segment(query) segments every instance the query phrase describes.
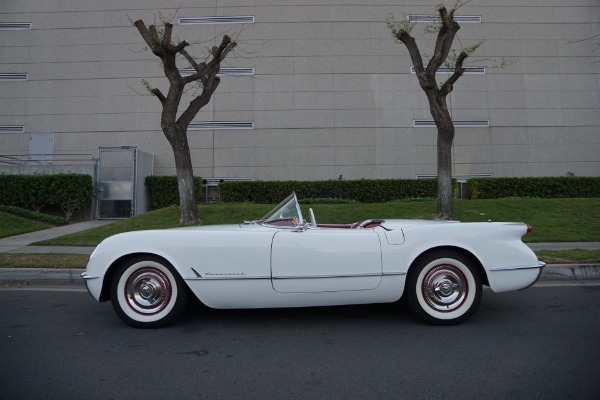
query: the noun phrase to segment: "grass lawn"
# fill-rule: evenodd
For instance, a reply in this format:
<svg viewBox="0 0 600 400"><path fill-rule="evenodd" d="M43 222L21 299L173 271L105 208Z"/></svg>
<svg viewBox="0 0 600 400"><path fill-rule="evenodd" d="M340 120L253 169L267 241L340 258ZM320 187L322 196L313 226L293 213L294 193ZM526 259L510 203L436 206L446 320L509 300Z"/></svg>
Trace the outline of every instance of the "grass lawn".
<svg viewBox="0 0 600 400"><path fill-rule="evenodd" d="M589 264L600 264L600 250L586 250L576 249L574 250L551 250L553 251L545 250L535 251L539 258L541 260L549 264L570 264L574 263Z"/></svg>
<svg viewBox="0 0 600 400"><path fill-rule="evenodd" d="M533 232L523 239L527 242L555 242L600 241L600 199L554 199L513 198L490 200L464 200L455 202L455 215L458 220L465 222L505 221L524 222L533 226ZM401 201L374 204L310 205L302 206L303 214L308 218L308 208L313 207L318 223L349 223L371 218L410 218L431 219L435 213L435 200L419 201ZM104 238L118 233L135 230L172 228L178 226L179 211L177 207L168 207L107 225L37 243L34 245L97 246ZM219 203L198 206L202 225L240 223L249 219L259 219L271 209L273 205L242 203L232 204ZM60 254L28 254L0 253L0 268L85 268L88 255ZM600 263L600 250L567 250L563 251L537 251L538 257L548 263ZM42 229L48 226L0 212L0 237Z"/></svg>
<svg viewBox="0 0 600 400"><path fill-rule="evenodd" d="M460 200L455 202L455 217L462 222L508 221L528 223L533 226L533 232L523 239L527 242L555 242L600 241L600 199L555 199L512 198L489 200ZM313 207L318 223L350 223L370 218L408 218L431 219L436 212L435 199L424 201L401 201L382 203L330 205L307 205L302 207L304 215L308 216L308 208ZM95 246L106 237L122 232L146 229L160 229L178 226L179 211L177 207L169 207L140 215L126 220L49 240L35 244L41 245ZM239 223L249 219L258 219L268 212L274 205L242 203L231 204L221 203L198 206L203 225Z"/></svg>
<svg viewBox="0 0 600 400"><path fill-rule="evenodd" d="M4 212L0 211L0 238L3 238L17 235L42 230L51 227L47 224L27 219Z"/></svg>

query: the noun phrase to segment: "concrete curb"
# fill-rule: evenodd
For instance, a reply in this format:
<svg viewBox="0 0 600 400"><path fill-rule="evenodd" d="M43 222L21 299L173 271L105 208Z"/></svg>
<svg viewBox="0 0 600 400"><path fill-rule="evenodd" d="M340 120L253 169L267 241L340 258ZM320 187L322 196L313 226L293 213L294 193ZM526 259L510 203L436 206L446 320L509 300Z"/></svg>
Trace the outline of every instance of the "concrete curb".
<svg viewBox="0 0 600 400"><path fill-rule="evenodd" d="M65 285L70 286L78 286L85 288L84 282L80 275L85 269L53 269L31 268L0 268L0 285L44 285L61 286Z"/></svg>
<svg viewBox="0 0 600 400"><path fill-rule="evenodd" d="M552 264L546 266L543 271L540 281L572 281L600 279L600 265L596 264Z"/></svg>
<svg viewBox="0 0 600 400"><path fill-rule="evenodd" d="M83 280L80 275L85 269L64 269L8 268L0 268L0 285L64 285L81 287L85 287ZM600 265L596 264L552 264L545 267L540 278L539 282L554 282L558 281L569 282L600 280Z"/></svg>

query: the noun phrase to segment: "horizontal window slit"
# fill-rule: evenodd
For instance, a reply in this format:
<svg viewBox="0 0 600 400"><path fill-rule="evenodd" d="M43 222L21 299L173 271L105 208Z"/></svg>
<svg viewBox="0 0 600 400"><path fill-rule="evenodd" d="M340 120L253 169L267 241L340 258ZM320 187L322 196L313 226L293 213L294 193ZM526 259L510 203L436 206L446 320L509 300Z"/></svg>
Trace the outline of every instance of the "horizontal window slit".
<svg viewBox="0 0 600 400"><path fill-rule="evenodd" d="M179 25L191 25L214 24L220 24L243 23L254 23L254 16L215 16L213 17L203 17L191 18L193 17L185 18L179 18Z"/></svg>
<svg viewBox="0 0 600 400"><path fill-rule="evenodd" d="M188 130L226 130L230 129L234 130L239 129L254 129L254 121L209 121L207 122L193 122L188 125Z"/></svg>

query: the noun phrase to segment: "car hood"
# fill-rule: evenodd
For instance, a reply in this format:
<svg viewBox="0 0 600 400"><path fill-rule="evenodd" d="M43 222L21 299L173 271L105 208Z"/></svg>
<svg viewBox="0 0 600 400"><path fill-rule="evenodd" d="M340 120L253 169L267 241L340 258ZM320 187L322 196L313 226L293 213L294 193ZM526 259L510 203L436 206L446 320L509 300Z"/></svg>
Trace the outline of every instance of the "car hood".
<svg viewBox="0 0 600 400"><path fill-rule="evenodd" d="M411 227L429 225L434 225L454 223L460 223L457 221L442 221L422 220L414 219L416 220L402 219L389 219L384 221L381 225L384 228L390 230L396 230L403 229Z"/></svg>

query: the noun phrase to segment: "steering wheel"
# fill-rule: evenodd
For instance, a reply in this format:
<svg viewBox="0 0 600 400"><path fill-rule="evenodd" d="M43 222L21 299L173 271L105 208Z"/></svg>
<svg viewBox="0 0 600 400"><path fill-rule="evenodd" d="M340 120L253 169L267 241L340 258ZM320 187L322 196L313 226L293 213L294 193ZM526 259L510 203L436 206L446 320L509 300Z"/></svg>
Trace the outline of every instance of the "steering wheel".
<svg viewBox="0 0 600 400"><path fill-rule="evenodd" d="M315 229L317 226L317 225L314 213L312 208L309 208L309 212L311 220L311 224Z"/></svg>

